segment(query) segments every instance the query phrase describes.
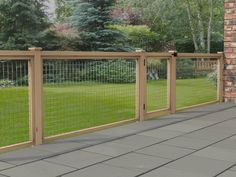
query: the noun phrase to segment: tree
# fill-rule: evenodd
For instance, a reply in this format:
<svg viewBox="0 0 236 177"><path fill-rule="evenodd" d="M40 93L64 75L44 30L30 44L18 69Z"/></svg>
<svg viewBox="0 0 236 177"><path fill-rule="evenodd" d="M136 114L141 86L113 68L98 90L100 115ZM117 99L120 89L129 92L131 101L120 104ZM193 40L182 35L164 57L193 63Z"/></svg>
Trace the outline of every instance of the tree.
<svg viewBox="0 0 236 177"><path fill-rule="evenodd" d="M56 8L56 18L57 22L66 22L64 21L68 18L67 17L71 16L71 9L67 0L55 0Z"/></svg>
<svg viewBox="0 0 236 177"><path fill-rule="evenodd" d="M29 47L34 46L40 46L40 44L44 44L46 46L41 46L47 49L56 49L48 44L48 40L55 40L56 38L55 34L50 30L48 29L50 24L48 23L47 16L44 10L45 6L45 0L1 0L0 3L0 49L16 49L25 50ZM47 42L43 41L47 40Z"/></svg>
<svg viewBox="0 0 236 177"><path fill-rule="evenodd" d="M224 11L223 4L224 0L164 0L120 0L116 8L127 7L132 8L132 11L138 14L137 16L142 17L142 22L150 27L152 31L153 31L159 34L161 38L160 39L163 44L174 42L177 48L182 52L210 52L218 50L222 50L223 42L223 17Z"/></svg>
<svg viewBox="0 0 236 177"><path fill-rule="evenodd" d="M124 42L126 38L119 30L109 29L109 25L115 24L115 22L110 15L111 9L115 2L115 0L72 0L71 5L72 11L72 15L70 18L70 23L72 27L78 31L82 44L78 48L82 50L93 51L97 50L100 51L126 51L130 49L124 46Z"/></svg>
<svg viewBox="0 0 236 177"><path fill-rule="evenodd" d="M156 33L150 30L150 28L145 25L125 25L127 26L119 25L115 25L111 26L112 29L116 29L120 31L125 34L128 38L127 44L132 47L135 48L140 48L148 52L150 52L154 51L160 47L159 41L159 37L161 37Z"/></svg>

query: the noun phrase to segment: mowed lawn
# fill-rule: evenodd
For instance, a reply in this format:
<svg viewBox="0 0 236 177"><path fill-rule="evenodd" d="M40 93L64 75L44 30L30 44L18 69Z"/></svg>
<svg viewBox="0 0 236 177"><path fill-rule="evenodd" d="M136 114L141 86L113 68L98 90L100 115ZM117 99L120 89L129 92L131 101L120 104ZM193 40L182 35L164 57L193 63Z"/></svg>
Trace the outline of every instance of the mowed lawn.
<svg viewBox="0 0 236 177"><path fill-rule="evenodd" d="M44 135L49 136L62 133L114 122L134 118L135 116L135 84L112 84L90 83L82 83L74 84L66 83L68 84L52 85L48 85L44 86ZM23 87L19 88L8 88L0 89L0 138L1 136L0 146L27 141L29 140L28 97L28 89ZM213 83L209 82L205 77L201 79L195 79L177 80L177 107L179 108L193 105L216 100L216 88ZM147 89L148 93L147 97L148 101L147 105L148 111L153 111L167 107L167 84L165 80L158 81L149 81Z"/></svg>

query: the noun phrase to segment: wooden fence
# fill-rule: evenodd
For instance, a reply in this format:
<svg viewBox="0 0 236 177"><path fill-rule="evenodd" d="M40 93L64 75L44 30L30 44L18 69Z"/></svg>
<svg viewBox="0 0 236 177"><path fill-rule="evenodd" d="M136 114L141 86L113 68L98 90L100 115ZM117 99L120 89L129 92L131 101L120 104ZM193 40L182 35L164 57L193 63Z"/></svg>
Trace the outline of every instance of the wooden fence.
<svg viewBox="0 0 236 177"><path fill-rule="evenodd" d="M195 70L196 72L205 71L210 71L217 65L217 61L214 61L208 60L206 61L195 61Z"/></svg>
<svg viewBox="0 0 236 177"><path fill-rule="evenodd" d="M29 51L0 51L0 60L28 60L29 83L28 87L29 91L29 127L30 141L8 146L0 147L0 152L22 147L33 145L37 145L60 138L78 135L124 124L129 122L140 121L144 121L148 119L155 118L164 115L176 113L176 61L178 58L185 59L193 58L216 59L217 61L217 100L211 103L222 102L223 100L223 64L224 54L222 53L213 54L193 53L178 53L174 52L162 53L132 52L80 52L58 51L43 51L39 48L30 48ZM124 58L136 61L136 113L135 118L127 120L89 128L77 131L69 132L48 137L45 137L43 131L44 121L43 98L43 61L47 59L54 60L81 60L116 59L120 58ZM167 108L165 109L151 112L147 112L147 71L147 59L151 58L162 59L167 60ZM192 105L196 107L201 105ZM206 104L211 104L209 103L203 103Z"/></svg>

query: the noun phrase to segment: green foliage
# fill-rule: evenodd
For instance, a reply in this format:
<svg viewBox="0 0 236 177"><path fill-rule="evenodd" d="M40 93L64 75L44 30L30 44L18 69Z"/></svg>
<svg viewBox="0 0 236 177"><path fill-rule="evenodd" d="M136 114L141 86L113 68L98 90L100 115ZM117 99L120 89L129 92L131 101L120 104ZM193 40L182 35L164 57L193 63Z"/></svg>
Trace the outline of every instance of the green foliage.
<svg viewBox="0 0 236 177"><path fill-rule="evenodd" d="M54 41L56 37L53 31L48 30L50 24L49 24L47 20L47 16L44 10L45 6L44 5L45 0L2 0L0 3L0 49L15 49L26 50L30 47L35 46L41 46L45 49L57 49L58 47Z"/></svg>
<svg viewBox="0 0 236 177"><path fill-rule="evenodd" d="M143 49L148 52L153 51L155 51L159 46L160 45L159 40L159 35L151 30L148 26L144 25L135 26L131 25L126 26L118 25L114 25L109 27L112 29L115 29L120 31L122 32L128 37L129 41L128 40L129 46L130 46Z"/></svg>
<svg viewBox="0 0 236 177"><path fill-rule="evenodd" d="M44 62L43 68L44 66L44 71L46 71L43 76L44 83L58 83L70 81L74 80L74 76L76 75L77 71L76 64L71 62L66 62L62 60L58 61L48 61ZM69 72L69 67L71 66L74 68L71 68L73 72Z"/></svg>
<svg viewBox="0 0 236 177"><path fill-rule="evenodd" d="M179 52L181 52L194 53L195 51L193 43L191 39L187 37L186 38L184 37L180 39L178 39L174 42L176 42L176 50Z"/></svg>
<svg viewBox="0 0 236 177"><path fill-rule="evenodd" d="M5 80L0 80L0 88L5 88L14 87L15 85L15 83L14 82L10 80L4 79Z"/></svg>
<svg viewBox="0 0 236 177"><path fill-rule="evenodd" d="M85 0L72 0L71 5L72 11L72 15L70 18L70 23L73 28L77 30L81 39L82 43L78 48L82 50L93 51L97 50L100 51L126 51L130 49L124 45L126 38L121 32L117 30L109 29L108 26L114 24L115 22L110 15L111 9L115 2L115 0L108 0L104 1L98 0L89 1Z"/></svg>
<svg viewBox="0 0 236 177"><path fill-rule="evenodd" d="M194 61L190 59L179 59L178 61L177 59L176 67L176 71L177 79L191 79L195 78L196 74L195 76L195 68Z"/></svg>
<svg viewBox="0 0 236 177"><path fill-rule="evenodd" d="M110 60L108 61L72 61L68 62L60 61L47 61L44 65L45 70L44 77L44 83L53 83L74 82L80 82L91 81L95 82L114 83L135 83L135 66L133 61L118 60Z"/></svg>
<svg viewBox="0 0 236 177"><path fill-rule="evenodd" d="M101 61L93 62L89 63L87 67L81 72L81 77L83 81L98 81L106 83L134 83L136 78L135 77L135 67L133 67L132 61L116 60L112 60L110 61Z"/></svg>
<svg viewBox="0 0 236 177"><path fill-rule="evenodd" d="M207 34L208 32L210 13L210 0L119 0L116 5L116 9L120 9L124 11L128 9L134 13L136 17L140 17L140 21L145 25L149 27L160 36L159 40L161 44L165 47L168 43L174 43L179 52L194 52L192 51L201 52L206 52L208 38ZM223 47L223 23L224 9L223 0L213 0L213 15L211 29L210 28L211 34L211 52L222 51ZM197 10L200 9L200 14L202 19L204 36L202 41L200 31L198 14ZM190 21L188 17L187 7L188 1L190 5L191 19L193 30L190 26ZM195 35L198 48L198 51L195 48L193 41L193 35ZM205 48L202 48L201 44L202 42L205 44ZM200 8L198 8L198 4L200 4ZM126 20L124 16L124 20Z"/></svg>
<svg viewBox="0 0 236 177"><path fill-rule="evenodd" d="M15 80L17 86L27 86L28 84L28 75L26 75L17 79L16 78L16 82Z"/></svg>
<svg viewBox="0 0 236 177"><path fill-rule="evenodd" d="M65 22L67 18L67 17L71 16L71 9L69 5L67 0L55 0L56 6L56 20L59 22Z"/></svg>
<svg viewBox="0 0 236 177"><path fill-rule="evenodd" d="M38 46L42 46L44 50L58 50L62 48L63 44L63 38L57 35L55 31L52 29L47 29L43 31L38 33L35 37L35 44L34 42L31 46L33 45Z"/></svg>

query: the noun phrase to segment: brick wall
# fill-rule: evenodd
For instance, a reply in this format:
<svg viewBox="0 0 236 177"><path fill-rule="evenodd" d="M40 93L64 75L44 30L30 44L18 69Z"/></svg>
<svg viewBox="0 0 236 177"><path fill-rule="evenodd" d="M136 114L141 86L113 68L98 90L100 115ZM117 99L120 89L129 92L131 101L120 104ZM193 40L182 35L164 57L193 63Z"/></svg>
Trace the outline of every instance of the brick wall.
<svg viewBox="0 0 236 177"><path fill-rule="evenodd" d="M225 61L224 82L224 98L226 102L235 102L236 104L236 0L225 0L225 20L224 31L225 29L224 40L225 55L226 57Z"/></svg>

